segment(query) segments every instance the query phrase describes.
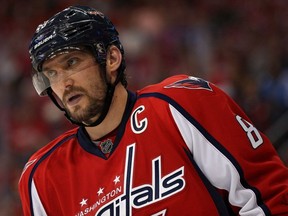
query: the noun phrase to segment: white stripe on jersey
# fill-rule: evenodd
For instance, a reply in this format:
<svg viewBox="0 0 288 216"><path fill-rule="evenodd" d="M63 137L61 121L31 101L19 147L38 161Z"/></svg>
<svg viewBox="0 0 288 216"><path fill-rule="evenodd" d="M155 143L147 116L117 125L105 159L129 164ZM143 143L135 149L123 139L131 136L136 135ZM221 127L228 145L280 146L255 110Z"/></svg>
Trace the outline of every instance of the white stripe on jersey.
<svg viewBox="0 0 288 216"><path fill-rule="evenodd" d="M35 216L47 216L47 215L43 206L40 199L35 185L34 180L32 180L31 189L32 198L33 210Z"/></svg>
<svg viewBox="0 0 288 216"><path fill-rule="evenodd" d="M201 170L208 179L215 187L229 191L229 201L232 205L240 207L241 209L239 213L242 216L265 216L265 214L261 208L257 204L256 196L254 192L250 189L245 188L241 183L239 174L237 170L230 160L217 149L213 144L209 142L199 130L192 124L177 110L170 104L170 109L174 119L183 138L186 144L193 155L195 161Z"/></svg>

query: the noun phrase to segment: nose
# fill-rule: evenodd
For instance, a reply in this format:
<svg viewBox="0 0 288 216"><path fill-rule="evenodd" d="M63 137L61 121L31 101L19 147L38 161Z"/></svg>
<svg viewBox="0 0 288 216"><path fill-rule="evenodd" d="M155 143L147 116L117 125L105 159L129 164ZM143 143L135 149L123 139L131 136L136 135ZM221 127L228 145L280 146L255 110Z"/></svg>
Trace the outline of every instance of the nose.
<svg viewBox="0 0 288 216"><path fill-rule="evenodd" d="M72 88L74 84L74 80L70 77L64 77L66 78L62 77L64 78L60 80L57 85L59 86L55 87L54 85L54 89L52 88L55 92L56 91L59 95L59 99L60 97L62 102L64 105L64 98L65 92L69 92Z"/></svg>
<svg viewBox="0 0 288 216"><path fill-rule="evenodd" d="M74 81L69 72L70 71L63 70L59 70L58 73L58 86L64 89L70 88L74 83Z"/></svg>
<svg viewBox="0 0 288 216"><path fill-rule="evenodd" d="M70 77L66 77L62 79L62 86L65 88L63 89L68 89L72 87L74 83L74 80Z"/></svg>

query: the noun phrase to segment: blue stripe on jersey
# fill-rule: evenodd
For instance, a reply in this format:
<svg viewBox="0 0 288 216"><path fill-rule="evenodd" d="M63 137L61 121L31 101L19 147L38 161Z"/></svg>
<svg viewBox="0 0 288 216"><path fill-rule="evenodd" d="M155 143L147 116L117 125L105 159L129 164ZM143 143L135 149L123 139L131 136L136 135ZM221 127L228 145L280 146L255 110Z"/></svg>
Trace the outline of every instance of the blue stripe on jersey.
<svg viewBox="0 0 288 216"><path fill-rule="evenodd" d="M228 158L237 170L238 174L239 172L240 180L241 184L246 188L250 189L255 193L257 200L257 204L264 212L267 216L271 215L271 213L267 206L264 204L260 193L258 189L248 184L244 177L243 171L241 167L235 158L231 155L229 151L222 146L212 135L208 133L202 125L195 119L179 104L173 99L168 96L161 93L155 92L151 92L153 93L145 93L141 94L138 98L153 97L158 98L165 101L170 104L176 109L192 124L199 130L208 141L212 144L224 155Z"/></svg>
<svg viewBox="0 0 288 216"><path fill-rule="evenodd" d="M30 174L29 179L28 186L29 192L30 204L31 216L35 216L34 215L32 200L32 192L31 187L34 174L36 170L41 163L43 161L50 155L60 146L68 140L76 136L76 134L69 135L71 136L66 137L59 142L54 146L37 161Z"/></svg>

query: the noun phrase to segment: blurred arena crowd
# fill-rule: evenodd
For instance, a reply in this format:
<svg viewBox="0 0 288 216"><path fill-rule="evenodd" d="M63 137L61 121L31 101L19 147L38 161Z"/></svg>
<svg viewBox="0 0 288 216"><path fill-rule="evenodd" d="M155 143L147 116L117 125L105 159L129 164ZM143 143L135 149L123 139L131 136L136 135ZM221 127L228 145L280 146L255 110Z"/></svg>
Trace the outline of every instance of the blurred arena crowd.
<svg viewBox="0 0 288 216"><path fill-rule="evenodd" d="M103 1L41 0L28 0L24 1L10 0L1 0L0 15L0 119L0 216L12 215L22 215L17 189L17 185L23 168L30 155L49 141L69 128L73 127L47 98L39 98L33 88L30 76L31 69L28 48L30 40L37 26L56 12L74 4L86 4L97 8L106 14L113 21L120 33L120 37L126 52L127 69L129 88L134 90L159 81L170 75L184 73L204 78L216 84L233 97L249 116L259 130L265 132L288 112L288 0L174 0L159 1L145 0L107 0ZM281 152L283 161L288 165L288 153Z"/></svg>

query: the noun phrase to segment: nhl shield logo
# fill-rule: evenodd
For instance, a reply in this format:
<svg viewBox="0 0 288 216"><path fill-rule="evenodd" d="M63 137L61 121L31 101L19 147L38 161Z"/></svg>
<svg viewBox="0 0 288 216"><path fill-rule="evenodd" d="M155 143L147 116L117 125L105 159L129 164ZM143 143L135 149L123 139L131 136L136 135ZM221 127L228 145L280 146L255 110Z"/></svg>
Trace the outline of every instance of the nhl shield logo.
<svg viewBox="0 0 288 216"><path fill-rule="evenodd" d="M101 150L104 154L106 154L110 153L113 147L113 142L109 139L106 140L102 142L101 142L99 146L100 146Z"/></svg>

